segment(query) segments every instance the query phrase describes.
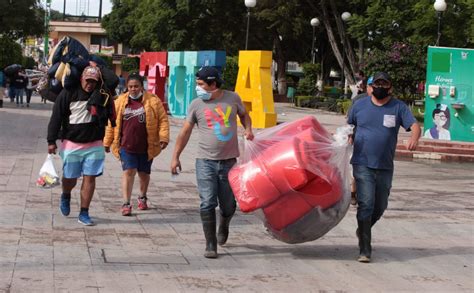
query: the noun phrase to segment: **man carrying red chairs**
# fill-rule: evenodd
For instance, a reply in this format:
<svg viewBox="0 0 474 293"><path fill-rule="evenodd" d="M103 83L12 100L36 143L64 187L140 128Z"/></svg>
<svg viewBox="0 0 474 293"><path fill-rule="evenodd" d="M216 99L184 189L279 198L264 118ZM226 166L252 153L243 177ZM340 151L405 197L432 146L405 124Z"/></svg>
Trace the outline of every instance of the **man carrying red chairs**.
<svg viewBox="0 0 474 293"><path fill-rule="evenodd" d="M228 172L236 162L236 158L239 154L237 134L237 115L245 130L244 136L251 141L254 136L252 131L251 120L240 98L236 93L220 89L223 82L217 69L212 67L203 67L196 74L196 88L197 98L191 103L186 120L177 139L172 159L171 168L172 174L177 174L181 167L179 158L189 139L195 124L197 124L199 132L199 153L196 162L196 173L199 195L201 200L200 209L200 214L206 241L205 258L217 258L217 244L222 245L226 243L228 235L230 221L236 209L236 201L228 180ZM220 219L219 230L216 238L216 216L215 209L219 205L221 215Z"/></svg>

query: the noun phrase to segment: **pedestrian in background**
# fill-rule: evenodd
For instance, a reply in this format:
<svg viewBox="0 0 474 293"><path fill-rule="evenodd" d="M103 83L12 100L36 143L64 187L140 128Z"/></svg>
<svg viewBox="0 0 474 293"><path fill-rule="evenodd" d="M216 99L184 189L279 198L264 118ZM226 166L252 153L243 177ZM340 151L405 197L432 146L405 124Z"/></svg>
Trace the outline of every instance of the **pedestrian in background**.
<svg viewBox="0 0 474 293"><path fill-rule="evenodd" d="M14 89L16 105L18 107L24 107L23 104L23 98L27 84L28 81L24 71L25 70L21 70L13 79L12 84Z"/></svg>
<svg viewBox="0 0 474 293"><path fill-rule="evenodd" d="M372 90L372 86L373 78L371 75L362 86L362 87L365 91L357 95L352 99L350 109L349 107L348 113L350 113L351 109L356 102L361 99L368 96L371 96ZM357 190L355 180L352 176L351 183L351 205L356 205L357 203Z"/></svg>
<svg viewBox="0 0 474 293"><path fill-rule="evenodd" d="M359 239L359 262L371 262L371 228L381 217L387 207L392 182L394 166L394 158L400 126L412 133L407 146L408 150L415 150L422 130L406 104L392 96L393 87L390 76L383 72L379 72L374 75L371 95L363 98L353 105L349 114L348 123L355 126L354 134L350 141L355 145L351 161L353 168L353 175L356 181L357 193L357 217L358 227L356 233Z"/></svg>
<svg viewBox="0 0 474 293"><path fill-rule="evenodd" d="M203 67L196 74L196 85L197 98L190 105L186 119L177 139L173 154L171 165L171 174L177 174L181 169L181 163L179 158L190 138L194 125L198 125L199 135L199 152L196 162L196 171L197 185L201 202L200 207L200 214L206 241L205 258L217 258L217 244L222 245L226 243L228 237L230 221L236 210L236 201L228 180L228 172L236 162L236 159L239 155L237 132L237 115L245 130L246 139L252 140L254 136L252 131L251 120L240 98L236 93L221 89L223 82L216 68L210 67ZM215 209L218 205L220 209L220 219L219 230L216 238L216 216Z"/></svg>
<svg viewBox="0 0 474 293"><path fill-rule="evenodd" d="M127 80L127 84L128 92L119 96L115 103L117 116L116 121L117 126L113 128L109 125L106 130L106 135L104 140L104 144L106 152L110 152L110 147L115 156L121 160L123 172L122 179L122 189L123 203L121 212L123 216L130 216L132 212L131 198L135 176L138 172L138 177L140 181L140 193L137 199L137 206L139 210L144 210L148 209L147 194L150 178L151 168L154 158L159 155L161 151L167 147L169 140L169 124L167 115L160 99L155 95L144 91L143 86L143 78L138 74L131 74Z"/></svg>
<svg viewBox="0 0 474 293"><path fill-rule="evenodd" d="M361 94L365 92L366 92L367 79L364 72L361 70L359 70L356 75L356 79L357 83L356 84L357 90L357 94Z"/></svg>
<svg viewBox="0 0 474 293"><path fill-rule="evenodd" d="M126 82L125 78L121 75L119 77L118 94L119 95L123 93L126 87Z"/></svg>
<svg viewBox="0 0 474 293"><path fill-rule="evenodd" d="M26 76L27 80L27 83L25 91L26 95L26 106L29 107L31 100L32 95L34 90L35 90L37 83L39 79L38 78L30 77Z"/></svg>
<svg viewBox="0 0 474 293"><path fill-rule="evenodd" d="M97 93L98 83L102 79L99 68L90 66L85 68L81 76L80 85L72 90L63 89L56 99L48 127L48 153L56 153L56 140L61 139L60 154L63 164L62 192L60 202L60 210L63 216L69 216L70 210L71 192L77 183L77 179L82 176L82 183L80 193L80 210L78 222L84 225L90 226L95 224L89 216L89 207L95 190L96 178L103 173L105 154L102 140L105 133L105 125L94 119L88 107L88 103L92 96Z"/></svg>

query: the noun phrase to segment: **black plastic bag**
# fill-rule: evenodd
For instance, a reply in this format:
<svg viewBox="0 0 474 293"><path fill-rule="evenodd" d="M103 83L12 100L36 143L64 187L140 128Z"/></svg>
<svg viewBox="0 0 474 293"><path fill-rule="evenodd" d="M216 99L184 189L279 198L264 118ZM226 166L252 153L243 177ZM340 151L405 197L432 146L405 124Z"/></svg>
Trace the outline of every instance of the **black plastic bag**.
<svg viewBox="0 0 474 293"><path fill-rule="evenodd" d="M70 66L70 74L65 77L63 83L64 81L63 87L68 90L70 90L79 85L80 83L81 74L80 72L75 66L71 65Z"/></svg>
<svg viewBox="0 0 474 293"><path fill-rule="evenodd" d="M50 78L54 78L57 70L61 63L62 62L57 62L55 63L49 68L47 73Z"/></svg>

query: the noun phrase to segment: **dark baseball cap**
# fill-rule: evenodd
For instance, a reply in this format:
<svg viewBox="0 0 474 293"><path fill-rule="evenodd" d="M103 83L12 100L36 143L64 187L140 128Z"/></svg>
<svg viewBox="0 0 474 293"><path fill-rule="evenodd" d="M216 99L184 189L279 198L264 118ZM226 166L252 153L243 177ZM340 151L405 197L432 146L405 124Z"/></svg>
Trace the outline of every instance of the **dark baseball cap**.
<svg viewBox="0 0 474 293"><path fill-rule="evenodd" d="M215 68L213 67L207 66L199 69L199 70L195 75L198 80L202 80L206 82L206 83L210 83L214 81L217 83L222 84L223 82L222 78L220 76L219 71Z"/></svg>
<svg viewBox="0 0 474 293"><path fill-rule="evenodd" d="M374 83L379 80L383 80L389 82L391 84L392 82L390 77L387 73L383 72L378 72L374 74L372 83Z"/></svg>

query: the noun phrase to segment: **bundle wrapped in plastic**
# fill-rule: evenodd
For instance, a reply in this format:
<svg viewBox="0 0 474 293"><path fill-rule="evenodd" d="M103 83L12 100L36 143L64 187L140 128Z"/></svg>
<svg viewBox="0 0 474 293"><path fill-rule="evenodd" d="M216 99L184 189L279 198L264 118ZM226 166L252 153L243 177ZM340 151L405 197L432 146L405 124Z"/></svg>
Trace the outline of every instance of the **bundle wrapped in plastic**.
<svg viewBox="0 0 474 293"><path fill-rule="evenodd" d="M255 212L263 221L268 230L276 239L288 243L300 243L314 240L322 236L339 223L346 213L350 202L350 167L349 162L352 150L348 142L348 135L352 133L352 127L348 125L338 129L334 137L323 128L313 116L308 116L297 121L281 124L275 127L263 130L256 135L253 141L246 141L239 162L229 171L229 181L242 212Z"/></svg>
<svg viewBox="0 0 474 293"><path fill-rule="evenodd" d="M48 100L54 102L63 88L68 90L72 89L80 84L80 77L85 68L90 65L99 68L101 72L101 77L100 86L103 92L106 92L109 96L113 97L116 88L119 82L118 78L114 71L107 67L106 62L98 56L89 54L86 48L77 40L66 35L52 50L48 60L48 65L47 74L43 77L39 83L38 91L43 98Z"/></svg>
<svg viewBox="0 0 474 293"><path fill-rule="evenodd" d="M6 76L12 77L18 74L19 72L22 68L22 66L18 64L13 64L4 68L4 72Z"/></svg>

